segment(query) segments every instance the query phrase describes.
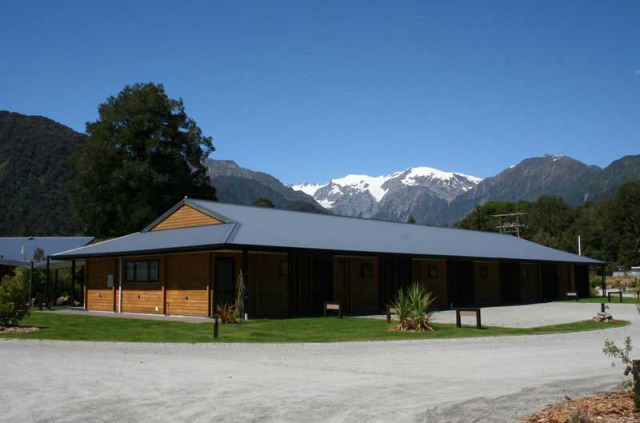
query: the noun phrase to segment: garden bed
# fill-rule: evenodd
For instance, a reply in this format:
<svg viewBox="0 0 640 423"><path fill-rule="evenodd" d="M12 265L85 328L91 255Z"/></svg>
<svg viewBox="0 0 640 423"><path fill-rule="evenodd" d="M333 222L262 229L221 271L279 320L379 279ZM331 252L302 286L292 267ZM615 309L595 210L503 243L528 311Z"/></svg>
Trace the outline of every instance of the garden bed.
<svg viewBox="0 0 640 423"><path fill-rule="evenodd" d="M31 333L39 331L40 329L39 327L31 326L0 326L0 335L11 334Z"/></svg>
<svg viewBox="0 0 640 423"><path fill-rule="evenodd" d="M558 404L552 405L541 411L531 415L526 418L525 423L556 423L589 422L615 423L630 422L636 422L640 421L640 413L636 412L632 392L627 390L600 394L594 396L575 399L568 399ZM582 416L582 419L577 418L578 415Z"/></svg>

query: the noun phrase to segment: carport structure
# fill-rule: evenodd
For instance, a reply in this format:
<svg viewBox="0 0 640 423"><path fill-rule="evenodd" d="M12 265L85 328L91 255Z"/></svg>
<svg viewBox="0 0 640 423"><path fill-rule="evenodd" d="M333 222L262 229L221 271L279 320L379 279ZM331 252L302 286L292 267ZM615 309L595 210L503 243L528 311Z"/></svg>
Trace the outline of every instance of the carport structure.
<svg viewBox="0 0 640 423"><path fill-rule="evenodd" d="M234 205L194 199L184 199L141 231L119 238L55 254L51 258L55 260L85 260L85 308L89 310L211 316L215 304L234 303L238 280L245 283L244 308L251 316L274 317L319 315L326 301L340 302L348 313L376 312L385 308L401 287L417 281L434 293L439 307L528 303L560 299L568 291L577 291L582 298L589 295L589 266L603 266L604 262L550 248L509 235L345 217Z"/></svg>
<svg viewBox="0 0 640 423"><path fill-rule="evenodd" d="M47 274L43 297L49 299L49 289L53 287L53 294L57 293L58 283L58 270L66 268L71 268L70 284L71 290L71 300L75 297L76 268L76 264L65 261L51 261L49 257L54 254L67 250L84 246L93 241L93 237L32 237L0 237L0 281L4 275L13 273L14 269L18 267L29 268L32 273L34 269L45 270ZM53 286L50 286L50 276L52 270L54 274ZM81 277L81 291L84 290ZM79 267L80 275L84 273ZM77 264L82 266L83 262Z"/></svg>

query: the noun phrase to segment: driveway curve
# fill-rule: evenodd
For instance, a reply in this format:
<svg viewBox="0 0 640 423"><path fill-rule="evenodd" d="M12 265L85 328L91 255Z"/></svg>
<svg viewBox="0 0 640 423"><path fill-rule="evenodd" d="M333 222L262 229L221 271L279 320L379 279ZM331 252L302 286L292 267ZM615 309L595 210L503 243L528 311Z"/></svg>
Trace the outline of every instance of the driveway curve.
<svg viewBox="0 0 640 423"><path fill-rule="evenodd" d="M0 421L75 422L93 421L126 422L154 421L235 422L239 421L304 422L514 422L534 410L567 396L573 397L611 389L622 380L621 368L611 368L609 359L602 355L603 341L608 338L619 341L630 334L637 342L640 319L633 305L613 304L610 310L615 317L633 321L631 326L599 331L552 335L457 339L319 344L149 344L8 340L0 341ZM584 304L556 303L554 312L561 313Z"/></svg>

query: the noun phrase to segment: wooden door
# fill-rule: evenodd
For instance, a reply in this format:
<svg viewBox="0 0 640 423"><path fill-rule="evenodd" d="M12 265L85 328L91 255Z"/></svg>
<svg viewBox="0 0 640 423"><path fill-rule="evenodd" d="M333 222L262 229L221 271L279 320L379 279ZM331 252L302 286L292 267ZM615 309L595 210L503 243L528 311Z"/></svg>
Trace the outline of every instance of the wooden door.
<svg viewBox="0 0 640 423"><path fill-rule="evenodd" d="M235 276L235 262L233 258L229 257L218 257L215 261L214 291L215 305L234 304L235 300L234 296Z"/></svg>

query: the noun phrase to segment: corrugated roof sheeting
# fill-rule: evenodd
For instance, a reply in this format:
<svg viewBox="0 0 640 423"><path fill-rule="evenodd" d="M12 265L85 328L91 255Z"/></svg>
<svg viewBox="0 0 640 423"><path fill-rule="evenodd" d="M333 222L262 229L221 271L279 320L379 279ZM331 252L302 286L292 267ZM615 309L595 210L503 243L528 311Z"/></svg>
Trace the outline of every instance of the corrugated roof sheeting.
<svg viewBox="0 0 640 423"><path fill-rule="evenodd" d="M121 255L125 253L141 253L201 247L211 245L222 245L226 243L236 224L231 223L197 227L145 232L140 232L90 245L85 247L67 251L56 256L59 260L69 256L76 258L109 255Z"/></svg>
<svg viewBox="0 0 640 423"><path fill-rule="evenodd" d="M58 257L113 255L146 251L174 250L210 246L246 246L309 249L382 254L400 254L418 256L438 256L486 259L498 259L599 264L603 262L557 250L511 236L485 232L424 226L310 213L297 212L266 208L234 205L201 200L185 199L185 203L214 216L223 216L224 220L236 222L216 225L161 231L143 232L66 252Z"/></svg>
<svg viewBox="0 0 640 423"><path fill-rule="evenodd" d="M0 264L15 266L29 266L29 260L33 259L35 251L39 248L43 250L45 256L54 254L84 246L93 240L93 237L2 237L0 240ZM22 253L24 247L24 256Z"/></svg>

